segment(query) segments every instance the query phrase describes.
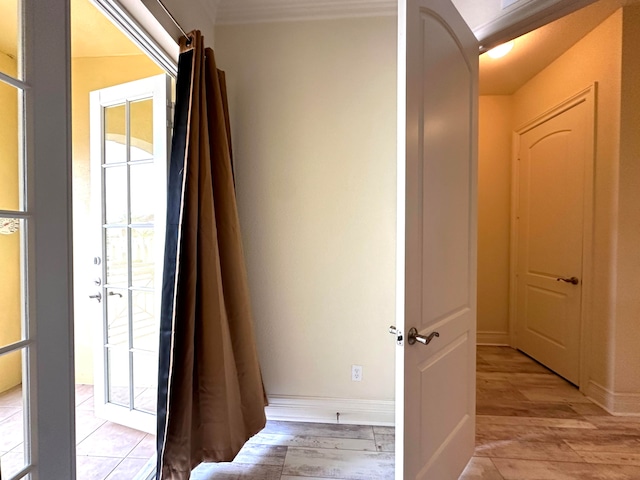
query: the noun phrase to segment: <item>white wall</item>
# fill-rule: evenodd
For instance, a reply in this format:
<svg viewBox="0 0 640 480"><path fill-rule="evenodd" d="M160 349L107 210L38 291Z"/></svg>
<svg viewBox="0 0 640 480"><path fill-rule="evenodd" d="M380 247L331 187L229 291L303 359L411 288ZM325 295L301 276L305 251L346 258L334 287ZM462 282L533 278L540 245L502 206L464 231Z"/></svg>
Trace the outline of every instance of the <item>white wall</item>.
<svg viewBox="0 0 640 480"><path fill-rule="evenodd" d="M227 71L239 210L248 269L258 345L266 389L270 396L325 397L343 399L394 400L394 339L387 331L394 318L396 70L396 19L391 17L216 27L216 54L219 67ZM351 382L351 364L363 365L363 382Z"/></svg>

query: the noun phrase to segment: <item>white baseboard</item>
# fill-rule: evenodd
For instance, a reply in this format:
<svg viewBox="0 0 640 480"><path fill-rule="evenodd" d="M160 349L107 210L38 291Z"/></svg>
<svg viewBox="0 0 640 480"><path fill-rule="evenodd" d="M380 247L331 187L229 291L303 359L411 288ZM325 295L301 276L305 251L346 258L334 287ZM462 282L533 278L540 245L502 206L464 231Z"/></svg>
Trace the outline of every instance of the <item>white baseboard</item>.
<svg viewBox="0 0 640 480"><path fill-rule="evenodd" d="M589 381L588 385L584 392L590 399L613 415L626 416L640 416L640 394L622 394L614 392L593 381Z"/></svg>
<svg viewBox="0 0 640 480"><path fill-rule="evenodd" d="M498 346L509 346L510 342L509 333L505 332L489 332L477 331L477 345Z"/></svg>
<svg viewBox="0 0 640 480"><path fill-rule="evenodd" d="M340 414L339 423L348 424L393 426L395 422L395 401L383 401L333 398L292 396L269 396L269 405L266 409L267 419L272 420L278 420L323 423L337 423L336 413Z"/></svg>

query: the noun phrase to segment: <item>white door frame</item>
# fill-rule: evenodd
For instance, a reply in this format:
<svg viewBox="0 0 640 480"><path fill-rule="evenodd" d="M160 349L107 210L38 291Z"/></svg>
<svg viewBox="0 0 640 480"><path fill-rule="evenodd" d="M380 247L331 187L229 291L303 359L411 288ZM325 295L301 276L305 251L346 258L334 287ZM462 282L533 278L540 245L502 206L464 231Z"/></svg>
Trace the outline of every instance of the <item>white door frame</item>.
<svg viewBox="0 0 640 480"><path fill-rule="evenodd" d="M512 150L511 210L510 227L510 270L509 293L509 338L511 346L515 348L517 344L516 320L518 253L518 218L520 175L519 153L520 149L520 136L526 132L580 103L587 102L589 114L587 130L592 136L585 158L583 186L584 195L583 206L583 236L581 317L580 340L580 390L585 392L588 386L589 376L589 358L591 323L590 309L592 294L593 220L594 210L594 175L596 127L596 106L597 84L596 82L516 129L513 133Z"/></svg>

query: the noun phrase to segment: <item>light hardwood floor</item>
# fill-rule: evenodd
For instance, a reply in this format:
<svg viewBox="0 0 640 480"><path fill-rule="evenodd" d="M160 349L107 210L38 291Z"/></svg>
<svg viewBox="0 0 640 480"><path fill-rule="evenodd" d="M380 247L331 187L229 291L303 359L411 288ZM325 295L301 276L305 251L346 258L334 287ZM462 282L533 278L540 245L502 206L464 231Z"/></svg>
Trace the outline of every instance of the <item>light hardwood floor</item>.
<svg viewBox="0 0 640 480"><path fill-rule="evenodd" d="M477 363L477 432L475 456L459 480L640 480L640 417L613 417L587 399L573 386L521 353L507 347L479 347ZM281 422L271 421L264 430L250 441L232 463L203 464L193 472L192 480L307 480L346 479L355 480L394 479L394 428L381 427ZM78 480L131 480L133 473L153 454L154 438L92 417L92 387L79 386L77 390L78 416ZM5 469L11 467L12 455L22 458L20 414L15 392L0 395L0 451Z"/></svg>
<svg viewBox="0 0 640 480"><path fill-rule="evenodd" d="M640 480L640 418L613 417L587 399L573 386L522 353L507 347L479 347L477 366L477 436L475 456L459 480ZM377 427L269 422L267 429L252 439L233 464L203 464L192 475L192 480L226 480L237 479L256 480L393 479L394 459L394 430L389 427Z"/></svg>

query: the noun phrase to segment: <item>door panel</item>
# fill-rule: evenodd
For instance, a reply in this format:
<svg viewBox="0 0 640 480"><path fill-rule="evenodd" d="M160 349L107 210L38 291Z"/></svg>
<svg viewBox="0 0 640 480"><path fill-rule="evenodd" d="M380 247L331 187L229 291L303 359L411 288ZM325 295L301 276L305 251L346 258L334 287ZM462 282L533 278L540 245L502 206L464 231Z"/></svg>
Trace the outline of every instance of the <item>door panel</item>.
<svg viewBox="0 0 640 480"><path fill-rule="evenodd" d="M153 433L155 426L155 397L156 391L159 300L163 252L167 157L167 115L170 81L166 74L97 91L91 93L92 215L95 221L96 243L96 289L103 302L96 304L96 316L103 319L96 338L95 356L95 401L96 415L127 426Z"/></svg>
<svg viewBox="0 0 640 480"><path fill-rule="evenodd" d="M477 79L478 45L475 38L450 2L443 0L413 0L400 2L399 21L398 208L398 304L397 319L403 338L397 351L396 428L396 479L457 479L474 451L475 437L476 186L477 168ZM408 332L412 326L423 336L438 332L427 345L408 343Z"/></svg>
<svg viewBox="0 0 640 480"><path fill-rule="evenodd" d="M575 384L579 384L583 234L585 169L590 138L588 131L590 109L588 101L582 101L554 115L520 135L519 168L517 301L517 347ZM558 279L573 277L579 279L577 284L567 283Z"/></svg>

